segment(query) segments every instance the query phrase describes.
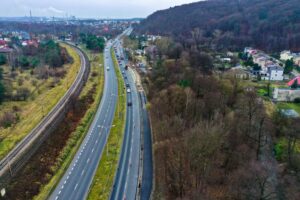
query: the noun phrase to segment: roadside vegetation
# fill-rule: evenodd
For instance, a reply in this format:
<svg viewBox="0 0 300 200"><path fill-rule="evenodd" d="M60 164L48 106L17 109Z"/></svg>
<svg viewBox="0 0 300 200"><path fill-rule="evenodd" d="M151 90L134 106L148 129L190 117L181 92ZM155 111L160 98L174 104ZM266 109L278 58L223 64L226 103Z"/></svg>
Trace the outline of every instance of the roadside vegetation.
<svg viewBox="0 0 300 200"><path fill-rule="evenodd" d="M153 135L153 145L155 161L155 180L154 199L271 199L275 198L292 199L299 197L299 178L300 166L299 137L299 119L289 119L279 113L276 107L270 100L272 87L281 85L276 82L269 83L260 81L256 82L238 79L234 76L225 76L215 65L215 57L211 56L211 51L198 45L197 40L190 39L188 47L170 39L163 38L155 43L157 53L153 56L149 56L152 69L148 76L144 78L143 83L147 88Z"/></svg>
<svg viewBox="0 0 300 200"><path fill-rule="evenodd" d="M6 65L1 66L2 81L4 88L4 98L0 107L1 111L0 118L0 159L4 157L12 148L30 132L57 103L64 95L75 79L80 67L80 58L73 49L63 44L61 44L62 49L64 49L64 55L73 62L59 67L52 67L47 65L38 67L28 66L26 67L22 66L14 69L10 66ZM59 47L55 45L56 52ZM49 54L50 55L57 55L57 53ZM51 47L43 47L46 48L53 48ZM0 90L2 88L0 83ZM63 64L64 62L59 63Z"/></svg>
<svg viewBox="0 0 300 200"><path fill-rule="evenodd" d="M70 110L66 115L65 119L60 123L56 129L44 143L39 150L29 161L26 165L8 185L6 199L47 199L57 184L72 160L87 132L95 114L98 106L101 100L103 89L104 80L103 57L103 53L95 53L85 50L91 61L91 71L87 82L83 90L78 99L74 100Z"/></svg>
<svg viewBox="0 0 300 200"><path fill-rule="evenodd" d="M90 192L87 199L93 200L97 200L108 199L110 195L114 183L114 179L118 165L119 156L120 156L123 138L125 128L126 114L126 93L124 89L124 81L117 61L115 55L115 53L111 50L113 58L114 66L117 74L118 84L118 97L117 106L114 117L113 123L108 140L107 144L106 144L105 148L109 148L107 153L107 149L104 149L98 168L96 174L93 179L93 181Z"/></svg>

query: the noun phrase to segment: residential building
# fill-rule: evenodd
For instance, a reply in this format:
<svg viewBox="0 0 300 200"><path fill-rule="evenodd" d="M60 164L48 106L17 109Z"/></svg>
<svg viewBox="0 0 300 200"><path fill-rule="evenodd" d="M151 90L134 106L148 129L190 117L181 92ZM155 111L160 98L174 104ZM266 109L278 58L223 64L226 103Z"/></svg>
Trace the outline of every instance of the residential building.
<svg viewBox="0 0 300 200"><path fill-rule="evenodd" d="M292 51L284 50L286 51L282 51L280 55L280 59L284 61L289 60L293 58L293 56L291 52Z"/></svg>

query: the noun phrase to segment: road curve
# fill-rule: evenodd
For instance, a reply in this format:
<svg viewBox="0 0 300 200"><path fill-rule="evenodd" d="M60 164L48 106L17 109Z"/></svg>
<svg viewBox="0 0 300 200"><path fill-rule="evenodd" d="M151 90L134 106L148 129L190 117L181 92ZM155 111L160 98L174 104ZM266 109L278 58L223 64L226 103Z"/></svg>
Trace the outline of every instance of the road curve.
<svg viewBox="0 0 300 200"><path fill-rule="evenodd" d="M100 105L98 109L93 122L84 140L70 165L49 199L53 200L64 199L81 200L86 198L88 194L91 183L98 167L98 165L105 147L106 142L109 135L115 113L118 94L118 85L116 73L113 66L112 56L110 50L113 43L108 42L105 49L104 55L105 79L104 90Z"/></svg>
<svg viewBox="0 0 300 200"><path fill-rule="evenodd" d="M76 78L66 93L57 104L42 120L27 136L16 145L14 149L9 152L0 162L0 176L3 181L4 176L11 175L19 169L32 155L38 148L41 143L45 140L47 136L60 120L66 112L67 108L73 97L75 97L79 95L88 77L88 74L90 69L90 65L86 55L82 51L76 47L72 46L76 51L79 55L81 59L81 66L80 70L77 74Z"/></svg>

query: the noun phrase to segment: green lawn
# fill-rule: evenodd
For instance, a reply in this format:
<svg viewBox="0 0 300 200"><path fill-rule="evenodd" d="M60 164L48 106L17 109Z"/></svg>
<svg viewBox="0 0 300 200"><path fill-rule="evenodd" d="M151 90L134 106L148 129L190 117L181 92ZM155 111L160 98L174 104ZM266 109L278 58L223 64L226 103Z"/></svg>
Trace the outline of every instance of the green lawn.
<svg viewBox="0 0 300 200"><path fill-rule="evenodd" d="M290 103L282 102L277 104L277 108L282 109L293 109L300 114L300 104L296 103Z"/></svg>
<svg viewBox="0 0 300 200"><path fill-rule="evenodd" d="M277 160L282 161L287 160L288 155L287 151L288 147L288 142L287 138L283 137L281 137L275 144L274 151L275 149L275 155ZM295 153L299 154L300 152L300 141L298 140L295 146Z"/></svg>
<svg viewBox="0 0 300 200"><path fill-rule="evenodd" d="M110 133L108 141L105 147L106 149L108 145L108 154L104 151L91 187L90 194L89 192L88 199L93 200L108 199L113 185L114 178L115 176L122 145L124 129L125 129L126 111L126 93L124 89L124 81L121 74L115 55L112 50L112 54L114 59L114 66L117 73L119 97L118 98L117 107L114 118L113 122L113 126Z"/></svg>

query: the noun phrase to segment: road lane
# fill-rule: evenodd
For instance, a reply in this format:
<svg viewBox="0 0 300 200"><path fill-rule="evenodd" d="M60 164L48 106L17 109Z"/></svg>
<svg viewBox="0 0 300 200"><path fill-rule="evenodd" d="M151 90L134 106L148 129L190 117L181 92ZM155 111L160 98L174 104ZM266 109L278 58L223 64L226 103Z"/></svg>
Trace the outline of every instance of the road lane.
<svg viewBox="0 0 300 200"><path fill-rule="evenodd" d="M110 54L111 42L106 47L104 54L105 79L104 90L101 102L96 114L93 122L86 136L68 169L58 185L50 197L50 199L72 199L77 200L85 199L87 195L94 175L98 166L102 154L104 150L105 144L112 125L114 115L116 108L118 93L117 77L113 65L112 55ZM109 66L109 70L105 69Z"/></svg>
<svg viewBox="0 0 300 200"><path fill-rule="evenodd" d="M125 82L129 84L131 90L130 94L131 98L132 106L128 107L128 112L133 114L131 119L126 121L126 130L124 135L124 139L119 164L118 170L116 174L114 186L111 195L110 200L131 199L135 199L137 191L138 186L138 182L140 151L140 138L141 134L140 125L140 108L139 97L137 89L133 78L133 74L129 71L125 70L126 61L121 61L120 65L121 71L125 71L123 75L127 77ZM117 46L117 54L120 58L124 57L124 53L119 41L116 42Z"/></svg>

